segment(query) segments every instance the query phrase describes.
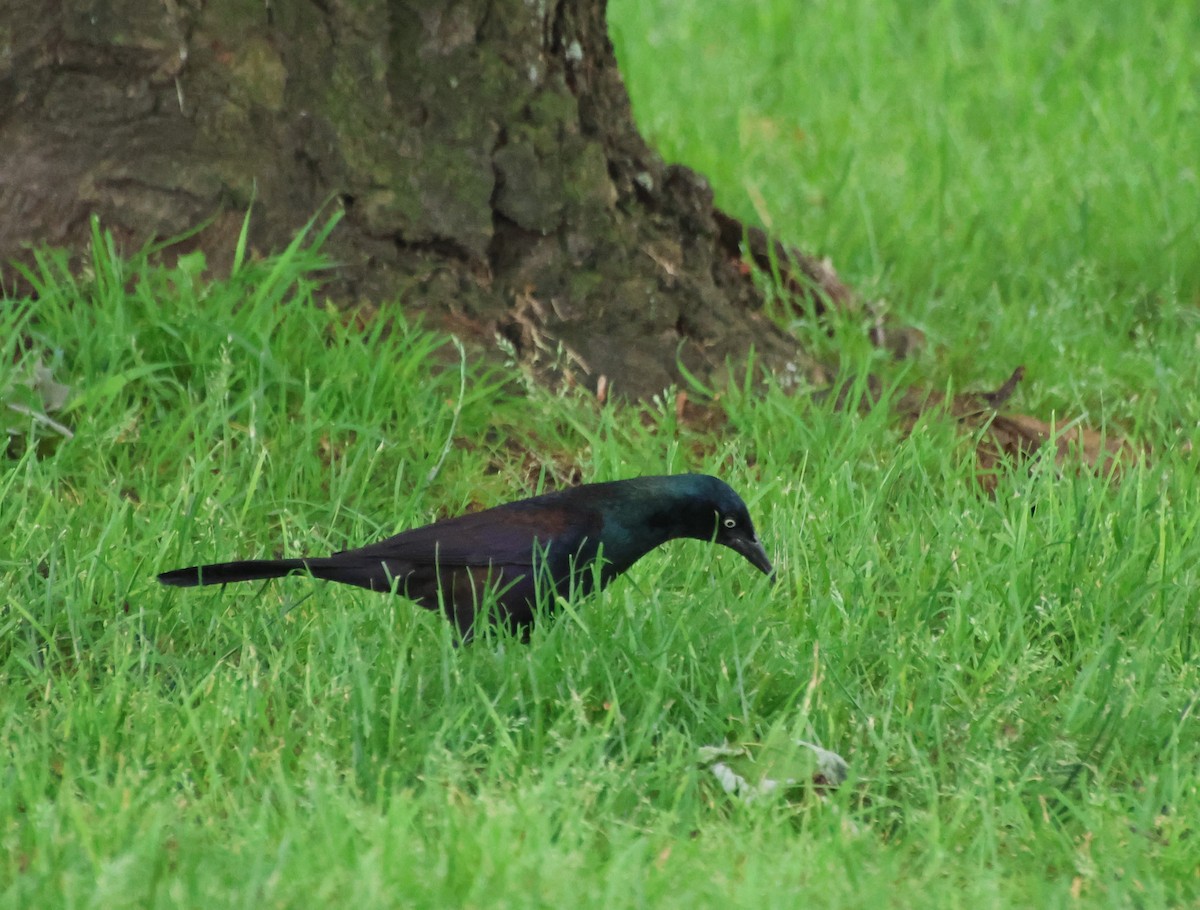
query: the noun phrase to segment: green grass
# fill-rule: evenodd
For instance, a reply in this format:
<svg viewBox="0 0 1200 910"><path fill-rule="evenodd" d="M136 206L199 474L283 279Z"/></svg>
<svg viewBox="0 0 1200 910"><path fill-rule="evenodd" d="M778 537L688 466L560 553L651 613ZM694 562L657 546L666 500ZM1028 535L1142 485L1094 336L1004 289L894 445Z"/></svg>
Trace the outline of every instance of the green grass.
<svg viewBox="0 0 1200 910"><path fill-rule="evenodd" d="M1116 484L1043 462L1005 475L994 500L979 493L969 445L932 419L903 440L883 409L855 417L770 390L724 392L730 426L710 436L676 423L671 407L616 409L566 397L512 398L513 374L461 363L456 347L414 323L333 312L311 290L323 264L308 242L210 285L196 256L168 271L114 258L98 232L90 267L75 279L45 256L38 300L0 307L0 401L34 401L21 384L40 360L71 393L52 417L75 431L71 440L11 411L12 444L0 471L0 631L0 904L17 907L228 906L1178 906L1198 901L1200 497L1194 456L1180 444L1196 426L1197 265L1180 230L1196 221L1196 125L1197 25L1167 4L1138 28L1123 6L940 5L919 17L884 5L649 8L620 3L611 11L640 122L665 152L708 171L725 206L751 216L759 194L777 232L824 253L934 341L916 370L956 385L996 385L1018 361L1031 367L1019 406L1136 432L1155 452ZM154 572L211 558L330 550L558 483L689 469L718 472L744 493L781 571L774 589L733 554L682 541L652 555L600 596L564 607L526 646L495 640L455 649L448 624L400 600L301 579L185 592L156 586ZM851 762L851 780L827 797L734 803L696 763L701 745L760 741L781 730L824 744Z"/></svg>
<svg viewBox="0 0 1200 910"><path fill-rule="evenodd" d="M1200 18L1190 3L1046 2L908 4L894 0L731 4L613 0L614 38L641 128L666 158L694 166L712 180L718 203L812 252L830 256L845 278L927 333L940 375L990 388L1022 362L1031 369L1022 397L1031 410L1083 406L1094 420L1193 426L1198 422L1195 306L1200 300Z"/></svg>

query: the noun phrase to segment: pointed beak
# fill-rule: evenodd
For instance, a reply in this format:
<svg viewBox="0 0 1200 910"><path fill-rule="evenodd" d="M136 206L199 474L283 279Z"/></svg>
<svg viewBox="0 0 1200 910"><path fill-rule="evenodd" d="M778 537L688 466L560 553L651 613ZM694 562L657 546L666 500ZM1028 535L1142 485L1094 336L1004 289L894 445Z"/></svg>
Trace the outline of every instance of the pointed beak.
<svg viewBox="0 0 1200 910"><path fill-rule="evenodd" d="M727 545L739 553L758 569L769 577L772 583L775 579L775 572L763 545L757 538L743 538L739 537L729 541Z"/></svg>

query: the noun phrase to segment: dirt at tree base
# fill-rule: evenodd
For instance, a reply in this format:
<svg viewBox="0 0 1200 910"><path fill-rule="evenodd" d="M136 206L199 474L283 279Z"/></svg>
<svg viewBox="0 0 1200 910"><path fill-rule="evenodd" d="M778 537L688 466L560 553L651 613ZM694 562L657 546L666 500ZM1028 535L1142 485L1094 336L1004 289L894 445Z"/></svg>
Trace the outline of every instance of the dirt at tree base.
<svg viewBox="0 0 1200 910"><path fill-rule="evenodd" d="M339 205L346 213L325 249L341 266L326 292L340 302L396 306L493 349L498 337L535 370L596 388L603 376L611 394L647 397L682 379L677 359L694 375L720 385L726 362L743 363L752 346L765 367L807 370L814 366L792 337L763 315L763 295L742 266L740 225L715 211L708 183L686 168L664 164L637 132L607 32L604 2L592 0L533 7L521 0L483 0L435 5L378 0L346 5L161 4L148 16L143 5L124 0L104 5L60 4L48 12L38 0L14 0L0 12L0 29L12 37L12 53L0 74L1 207L14 215L0 223L0 262L23 256L37 243L85 250L94 213L126 252L208 225L172 252L203 248L217 273L231 258L246 209L253 207L251 247L261 253L283 248L315 213ZM813 269L797 284L812 301L850 299L830 271L797 254L794 266Z"/></svg>

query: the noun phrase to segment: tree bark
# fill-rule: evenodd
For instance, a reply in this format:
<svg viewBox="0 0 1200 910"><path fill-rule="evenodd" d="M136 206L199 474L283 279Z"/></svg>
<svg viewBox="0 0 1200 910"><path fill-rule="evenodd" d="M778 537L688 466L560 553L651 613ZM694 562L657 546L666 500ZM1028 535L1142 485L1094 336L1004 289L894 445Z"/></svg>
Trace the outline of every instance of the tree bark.
<svg viewBox="0 0 1200 910"><path fill-rule="evenodd" d="M246 209L253 206L251 245L261 251L281 247L329 201L346 210L326 249L340 265L331 293L339 299L391 303L488 345L505 338L534 368L632 396L653 394L681 378L678 364L719 385L726 362L744 363L752 344L762 364L808 371L812 366L790 337L762 314L763 301L741 260L742 225L715 211L706 181L685 168L663 164L636 131L607 32L604 0L445 0L287 0L251 4L240 0L8 0L0 14L0 29L11 52L0 57L0 257L5 263L36 243L84 249L93 212L126 248L207 226L187 244L203 247L215 268L228 261ZM793 256L798 289L818 288L813 305L850 299L831 271L810 259ZM766 262L766 241L760 232L749 237L755 258Z"/></svg>

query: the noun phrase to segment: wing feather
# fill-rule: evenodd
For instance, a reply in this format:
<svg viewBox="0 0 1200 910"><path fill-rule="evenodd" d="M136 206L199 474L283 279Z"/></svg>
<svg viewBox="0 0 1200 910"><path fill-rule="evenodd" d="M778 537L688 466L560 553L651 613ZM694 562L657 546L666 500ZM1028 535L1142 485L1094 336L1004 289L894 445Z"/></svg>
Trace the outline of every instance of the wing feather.
<svg viewBox="0 0 1200 910"><path fill-rule="evenodd" d="M598 510L571 508L569 504L526 500L447 519L407 531L364 547L340 552L334 558L351 555L395 560L417 565L470 566L486 565L529 566L533 564L535 541L543 551L552 545L557 554L575 554L586 540L598 541L603 528L603 518Z"/></svg>

